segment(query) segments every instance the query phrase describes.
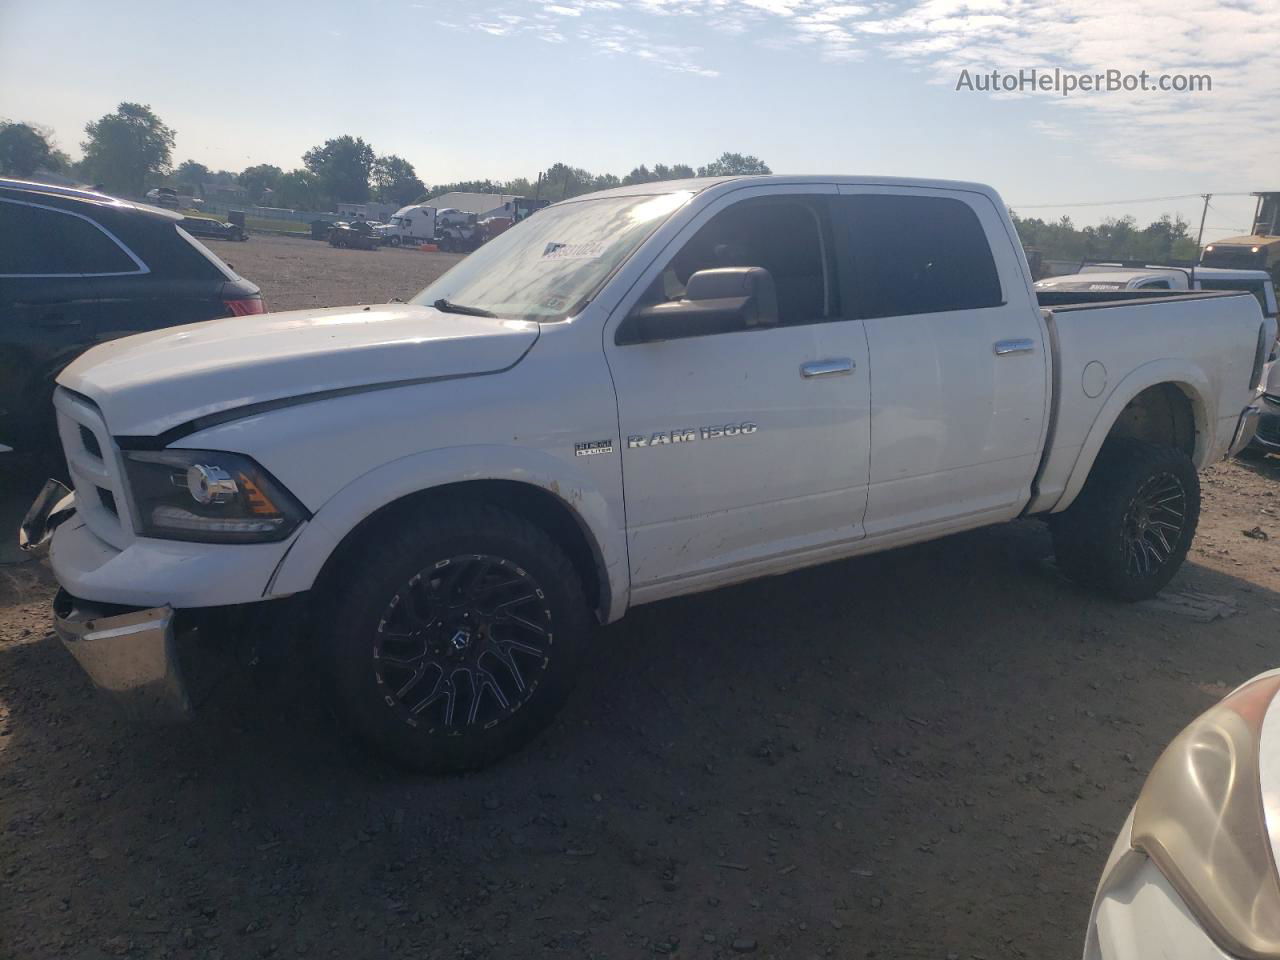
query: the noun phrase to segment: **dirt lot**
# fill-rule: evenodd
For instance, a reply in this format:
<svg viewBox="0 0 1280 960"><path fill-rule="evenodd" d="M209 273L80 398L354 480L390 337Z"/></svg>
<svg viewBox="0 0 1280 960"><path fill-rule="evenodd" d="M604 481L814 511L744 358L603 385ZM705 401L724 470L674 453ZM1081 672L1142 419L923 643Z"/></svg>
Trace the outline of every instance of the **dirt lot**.
<svg viewBox="0 0 1280 960"><path fill-rule="evenodd" d="M194 724L164 731L130 726L100 700L46 628L52 581L42 563L0 568L0 957L639 957L1040 958L1077 956L1092 891L1110 844L1152 761L1181 725L1240 680L1273 665L1280 598L1280 461L1221 465L1205 477L1206 507L1191 560L1169 590L1218 594L1239 607L1235 616L1205 624L1157 608L1106 603L1063 582L1042 561L1050 551L1044 527L1031 521L644 608L602 632L579 691L559 722L526 752L484 773L459 779L410 778L360 755L299 685L259 679L222 686ZM401 251L343 252L305 241L260 239L218 249L279 308L410 295L448 258Z"/></svg>

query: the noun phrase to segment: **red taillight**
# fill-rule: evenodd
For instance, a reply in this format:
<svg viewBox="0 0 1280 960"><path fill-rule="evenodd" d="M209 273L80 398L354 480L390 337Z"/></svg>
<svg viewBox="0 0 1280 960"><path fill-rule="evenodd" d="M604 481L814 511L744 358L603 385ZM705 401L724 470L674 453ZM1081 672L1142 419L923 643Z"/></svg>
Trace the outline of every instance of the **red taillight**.
<svg viewBox="0 0 1280 960"><path fill-rule="evenodd" d="M250 298L225 300L224 305L229 312L229 316L243 316L261 314L266 312L264 301L260 297Z"/></svg>

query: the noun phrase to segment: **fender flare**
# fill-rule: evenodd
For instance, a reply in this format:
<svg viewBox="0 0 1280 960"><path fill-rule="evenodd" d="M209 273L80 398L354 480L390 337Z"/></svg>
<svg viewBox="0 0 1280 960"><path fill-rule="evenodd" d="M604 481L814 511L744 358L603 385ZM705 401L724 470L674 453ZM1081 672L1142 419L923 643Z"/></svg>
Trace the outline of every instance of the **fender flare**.
<svg viewBox="0 0 1280 960"><path fill-rule="evenodd" d="M630 588L623 524L611 508L607 497L585 474L564 461L531 448L497 445L437 448L387 463L356 478L322 504L292 543L263 590L263 597L282 597L310 589L334 550L357 525L381 508L408 496L448 485L485 480L513 481L536 487L555 497L576 519L594 557L601 590L600 617L607 622L618 618L626 608Z"/></svg>
<svg viewBox="0 0 1280 960"><path fill-rule="evenodd" d="M1123 411L1133 399L1145 390L1164 383L1171 383L1182 391L1191 403L1195 429L1195 450L1191 459L1201 469L1210 453L1208 442L1211 430L1216 421L1212 390L1208 377L1198 365L1171 359L1161 359L1148 362L1136 368L1117 383L1098 412L1079 452L1062 494L1051 511L1056 513L1067 509L1082 489L1104 442Z"/></svg>

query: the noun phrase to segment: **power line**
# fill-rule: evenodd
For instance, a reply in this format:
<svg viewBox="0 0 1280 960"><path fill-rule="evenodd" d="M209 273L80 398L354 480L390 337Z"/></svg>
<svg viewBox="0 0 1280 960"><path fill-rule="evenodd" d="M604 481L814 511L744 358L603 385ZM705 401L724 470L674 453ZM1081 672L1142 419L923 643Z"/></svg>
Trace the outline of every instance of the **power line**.
<svg viewBox="0 0 1280 960"><path fill-rule="evenodd" d="M1087 201L1027 204L1009 203L1009 206L1018 209L1029 209L1067 207L1080 207L1111 206L1137 203L1158 202L1186 199L1202 199L1204 194L1186 194L1155 197L1100 201ZM1221 197L1237 197L1254 196L1248 192L1233 192L1212 194Z"/></svg>

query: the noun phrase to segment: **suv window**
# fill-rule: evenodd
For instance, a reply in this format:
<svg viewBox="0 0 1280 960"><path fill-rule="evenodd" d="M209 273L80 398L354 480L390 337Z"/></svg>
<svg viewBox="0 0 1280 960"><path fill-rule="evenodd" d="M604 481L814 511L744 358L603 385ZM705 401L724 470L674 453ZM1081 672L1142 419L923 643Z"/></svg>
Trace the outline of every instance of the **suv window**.
<svg viewBox="0 0 1280 960"><path fill-rule="evenodd" d="M1170 281L1161 279L1143 282L1140 286L1141 289L1171 289Z"/></svg>
<svg viewBox="0 0 1280 960"><path fill-rule="evenodd" d="M800 324L824 320L839 314L829 256L830 226L825 202L818 198L796 197L761 197L741 201L715 215L670 261L641 302L649 304L680 299L692 274L700 270L727 267L762 267L771 273L776 288L780 324Z"/></svg>
<svg viewBox="0 0 1280 960"><path fill-rule="evenodd" d="M996 268L982 225L969 205L954 198L871 194L839 198L848 231L859 317L874 318L973 309L998 306L1004 302Z"/></svg>
<svg viewBox="0 0 1280 960"><path fill-rule="evenodd" d="M0 276L28 276L132 273L143 272L136 261L97 224L81 216L47 207L0 199Z"/></svg>

